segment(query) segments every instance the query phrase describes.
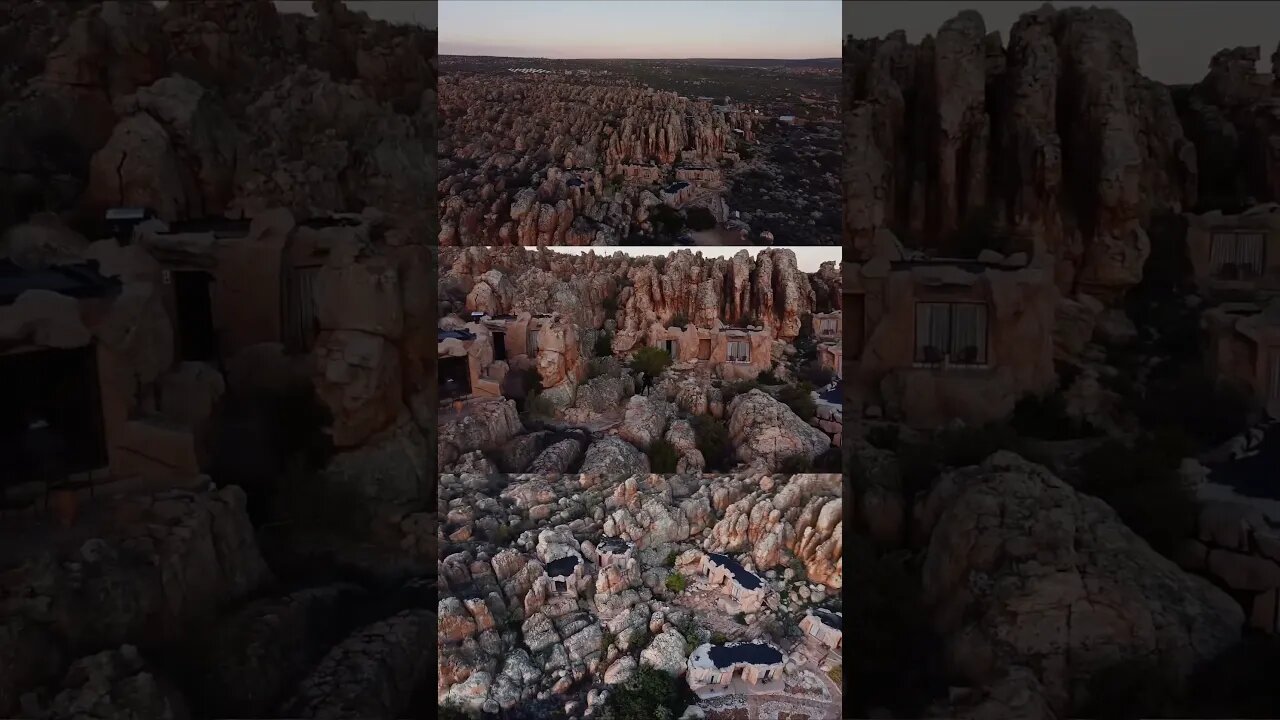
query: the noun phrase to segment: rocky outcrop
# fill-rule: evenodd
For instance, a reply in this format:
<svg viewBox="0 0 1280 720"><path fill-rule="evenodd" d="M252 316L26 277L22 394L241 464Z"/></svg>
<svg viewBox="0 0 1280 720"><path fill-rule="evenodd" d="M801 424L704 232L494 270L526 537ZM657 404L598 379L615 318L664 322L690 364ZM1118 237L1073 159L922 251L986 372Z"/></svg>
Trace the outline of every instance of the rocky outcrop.
<svg viewBox="0 0 1280 720"><path fill-rule="evenodd" d="M640 450L617 436L605 436L591 444L587 449L579 473L613 477L648 471L649 466L648 459Z"/></svg>
<svg viewBox="0 0 1280 720"><path fill-rule="evenodd" d="M882 39L854 40L846 47L845 66L851 92L846 121L846 232L866 258L878 232L887 229L947 254L976 252L979 248L960 247L975 237L973 229L987 223L996 230L983 233L1015 250L1049 253L1056 259L1055 280L1065 293L1084 290L1109 300L1138 281L1151 246L1145 228L1154 213L1187 209L1196 202L1196 150L1184 135L1167 88L1140 75L1132 27L1118 12L1109 9L1045 8L1022 14L1002 47L998 35L988 33L980 16L968 10L945 23L936 35L914 46L899 32Z"/></svg>
<svg viewBox="0 0 1280 720"><path fill-rule="evenodd" d="M680 162L714 163L737 147L736 129L749 141L759 120L749 113L717 113L706 103L683 99L671 92L617 84L582 84L508 75L497 81L490 75L453 74L442 85L439 100L441 120L440 245L617 245L629 239L636 225L642 235L652 237L655 230L648 214L668 167ZM699 204L714 207L724 204L716 192L702 193L686 181L684 196L697 195Z"/></svg>
<svg viewBox="0 0 1280 720"><path fill-rule="evenodd" d="M107 651L76 660L68 670L60 691L53 699L47 711L50 717L67 718L154 718L158 720L185 720L191 717L187 703L174 684L149 667L133 646L125 645L116 650Z"/></svg>
<svg viewBox="0 0 1280 720"><path fill-rule="evenodd" d="M654 440L662 438L672 413L669 405L662 401L656 401L646 396L636 395L631 397L626 406L622 424L618 429L618 435L642 450L647 449Z"/></svg>
<svg viewBox="0 0 1280 720"><path fill-rule="evenodd" d="M753 390L736 398L729 404L729 433L739 460L750 466L776 472L788 459L802 457L811 461L829 449L832 441L825 433L803 421L785 405L760 390Z"/></svg>
<svg viewBox="0 0 1280 720"><path fill-rule="evenodd" d="M462 455L473 450L497 450L523 430L514 402L505 398L469 403L463 416L440 427L438 439L440 467L445 467Z"/></svg>
<svg viewBox="0 0 1280 720"><path fill-rule="evenodd" d="M931 532L923 569L924 597L933 610L934 625L946 639L950 669L978 686L992 684L1015 668L1029 669L1042 686L1045 701L1057 715L1067 715L1088 701L1088 678L1103 668L1130 658L1157 661L1184 678L1200 662L1207 661L1239 640L1244 616L1237 602L1207 581L1185 573L1131 532L1103 501L1077 492L1042 467L1002 451L979 465L945 475L924 501L917 516L924 533Z"/></svg>
<svg viewBox="0 0 1280 720"><path fill-rule="evenodd" d="M203 668L202 685L206 706L210 712L230 717L262 716L273 711L332 645L339 641L349 613L365 593L357 586L341 584L304 589L282 597L256 601L209 629L207 641L199 644L199 667Z"/></svg>
<svg viewBox="0 0 1280 720"><path fill-rule="evenodd" d="M0 668L22 666L23 672L0 675L0 712L8 713L20 694L41 678L31 676L32 669L61 670L40 664L58 658L63 652L133 644L146 647L183 641L198 622L210 620L222 607L243 599L273 579L260 553L246 510L245 494L234 485L207 494L174 491L119 500L111 509L117 523L82 544L69 555L47 552L33 556L22 565L0 576L0 634L14 642L0 643ZM8 657L9 652L21 652L40 661L29 665L19 656Z"/></svg>
<svg viewBox="0 0 1280 720"><path fill-rule="evenodd" d="M435 616L427 610L409 610L364 627L330 650L299 687L295 696L285 707L285 714L296 717L329 718L395 717L403 714L429 674L436 627Z"/></svg>

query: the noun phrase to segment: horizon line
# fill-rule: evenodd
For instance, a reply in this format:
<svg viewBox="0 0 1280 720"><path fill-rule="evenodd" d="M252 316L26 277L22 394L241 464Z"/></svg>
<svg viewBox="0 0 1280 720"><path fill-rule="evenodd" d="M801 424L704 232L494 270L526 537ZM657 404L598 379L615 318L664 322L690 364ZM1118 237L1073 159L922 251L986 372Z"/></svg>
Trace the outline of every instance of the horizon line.
<svg viewBox="0 0 1280 720"><path fill-rule="evenodd" d="M562 58L542 56L507 55L471 54L461 53L440 53L438 57L472 57L502 59L544 60L687 60L762 60L811 61L833 61L842 60L842 56L789 58L779 57L584 57Z"/></svg>

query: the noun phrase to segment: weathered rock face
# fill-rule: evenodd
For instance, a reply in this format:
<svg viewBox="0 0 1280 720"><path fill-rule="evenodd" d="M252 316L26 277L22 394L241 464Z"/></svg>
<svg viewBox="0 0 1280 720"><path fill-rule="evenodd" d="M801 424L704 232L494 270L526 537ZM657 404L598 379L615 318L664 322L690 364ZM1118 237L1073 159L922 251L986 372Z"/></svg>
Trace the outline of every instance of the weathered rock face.
<svg viewBox="0 0 1280 720"><path fill-rule="evenodd" d="M668 421L672 415L670 406L665 402L640 395L631 396L627 404L622 425L618 429L619 436L641 449L647 449L654 440L663 437Z"/></svg>
<svg viewBox="0 0 1280 720"><path fill-rule="evenodd" d="M707 103L684 100L674 93L627 85L567 83L528 77L459 74L449 74L440 92L442 178L439 183L440 245L617 245L631 237L634 225L649 237L654 233L648 210L659 203L656 192L666 173L663 167L678 162L715 163L738 146L734 129L750 140L759 117L746 113L717 113ZM723 210L723 200L717 193L701 193L687 181L674 205L696 196L702 205ZM715 178L705 173L698 176L712 186Z"/></svg>
<svg viewBox="0 0 1280 720"><path fill-rule="evenodd" d="M1196 150L1183 134L1168 89L1140 75L1131 25L1113 9L1044 8L1024 14L1012 28L1006 48L974 12L964 12L944 24L937 36L913 47L898 32L883 39L857 40L847 46L845 62L851 101L846 117L846 233L865 257L882 227L913 237L947 255L959 230L985 217L1017 241L1050 252L1058 262L1054 273L1062 291L1086 290L1108 299L1138 281L1150 246L1144 227L1154 211L1183 209L1196 203Z"/></svg>
<svg viewBox="0 0 1280 720"><path fill-rule="evenodd" d="M744 249L730 258L706 258L685 249L668 255L659 268L651 259L625 256L570 255L517 248L444 249L439 290L441 315L461 309L506 312L555 313L582 328L602 328L607 320L616 320L615 349L624 352L645 341L653 324L667 327L680 315L693 326L709 329L750 319L764 327L774 338L786 340L798 336L803 314L839 308L840 272L832 262L813 274L800 271L793 251L776 247L753 255ZM611 298L617 303L616 317L606 317L604 303Z"/></svg>
<svg viewBox="0 0 1280 720"><path fill-rule="evenodd" d="M125 645L120 648L79 659L69 668L61 690L53 699L48 711L51 717L100 717L155 718L159 720L185 720L191 716L184 698L174 685L156 674L145 662L132 645Z"/></svg>
<svg viewBox="0 0 1280 720"><path fill-rule="evenodd" d="M648 458L634 446L617 436L606 436L592 443L587 449L580 469L581 473L612 477L628 475L638 472L647 472L649 468Z"/></svg>
<svg viewBox="0 0 1280 720"><path fill-rule="evenodd" d="M286 714L303 717L348 718L401 716L408 708L415 692L423 685L430 671L431 648L435 642L435 616L427 610L408 610L363 628L333 648L300 686L295 697L286 705Z"/></svg>
<svg viewBox="0 0 1280 720"><path fill-rule="evenodd" d="M274 710L331 646L341 639L340 633L347 623L346 615L365 592L357 586L340 584L301 590L282 597L256 601L210 629L208 642L199 644L199 664L204 674L202 680L209 711L226 716L262 716Z"/></svg>
<svg viewBox="0 0 1280 720"><path fill-rule="evenodd" d="M760 390L753 390L733 399L729 406L729 431L738 459L750 466L772 471L778 470L787 459L802 456L811 461L831 447L831 439L820 430L803 421L785 405Z"/></svg>
<svg viewBox="0 0 1280 720"><path fill-rule="evenodd" d="M1280 199L1280 154L1277 150L1277 137L1280 133L1280 91L1272 75L1258 72L1256 65L1262 53L1258 46L1223 49L1212 57L1206 77L1187 91L1177 93L1178 112L1188 136L1194 143L1200 169L1199 193L1205 206L1231 205L1248 197L1263 201Z"/></svg>
<svg viewBox="0 0 1280 720"><path fill-rule="evenodd" d="M415 25L393 26L329 2L314 17L279 13L269 0L234 3L168 3L162 10L149 3L75 1L35 5L7 1L3 12L0 93L0 134L12 140L0 152L0 184L6 199L0 206L0 226L22 219L33 210L80 211L96 218L103 203L147 202L164 216L216 214L238 194L237 207L286 202L294 211L327 211L369 205L423 220L422 198L434 179L434 165L424 155L433 132L427 108L434 108L435 32ZM256 152L241 156L235 149L249 143Z"/></svg>
<svg viewBox="0 0 1280 720"><path fill-rule="evenodd" d="M469 403L465 416L441 426L438 437L439 447L439 463L442 468L466 453L475 450L497 450L523 429L513 401L501 399Z"/></svg>
<svg viewBox="0 0 1280 720"><path fill-rule="evenodd" d="M1131 658L1157 659L1183 675L1239 640L1244 617L1239 604L1207 581L1188 574L1157 553L1127 528L1104 502L1077 492L1043 468L1004 451L975 466L947 474L924 501L919 517L923 530L931 532L923 572L925 599L934 609L934 622L949 646L949 666L977 685L993 683L1014 668L1030 669L1043 687L1044 701L1060 716L1088 701L1086 684L1091 675L1112 663Z"/></svg>
<svg viewBox="0 0 1280 720"><path fill-rule="evenodd" d="M841 488L838 475L796 475L779 481L771 491L752 492L724 507L722 519L715 523L703 545L707 551L736 553L748 552L760 571L787 566L790 555L803 563L809 580L836 589L842 587Z"/></svg>
<svg viewBox="0 0 1280 720"><path fill-rule="evenodd" d="M56 557L50 553L36 556L0 578L0 634L19 641L0 644L0 668L15 667L21 661L26 671L0 675L0 712L9 713L19 694L30 686L9 684L39 680L27 675L31 666L9 652L26 652L43 662L60 655L59 646L75 651L131 643L146 646L185 639L193 623L211 618L219 609L252 593L271 581L271 574L258 549L240 488L232 486L205 495L174 491L123 500L112 509L119 525L80 546L73 557Z"/></svg>

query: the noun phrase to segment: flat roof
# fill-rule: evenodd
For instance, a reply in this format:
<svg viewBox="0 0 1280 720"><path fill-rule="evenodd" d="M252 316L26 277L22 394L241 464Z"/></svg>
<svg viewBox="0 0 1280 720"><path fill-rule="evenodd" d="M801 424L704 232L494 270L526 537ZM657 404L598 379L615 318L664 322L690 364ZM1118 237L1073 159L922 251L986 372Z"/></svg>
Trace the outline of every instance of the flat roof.
<svg viewBox="0 0 1280 720"><path fill-rule="evenodd" d="M208 232L213 233L217 236L240 236L247 235L251 226L251 221L247 219L233 219L218 217L176 221L168 223L168 230L159 234L203 233Z"/></svg>
<svg viewBox="0 0 1280 720"><path fill-rule="evenodd" d="M842 616L836 614L827 610L816 609L811 611L811 614L818 618L824 624L834 629L842 631Z"/></svg>
<svg viewBox="0 0 1280 720"><path fill-rule="evenodd" d="M689 663L693 667L712 668L723 670L730 668L737 664L768 665L777 665L783 662L782 652L771 645L760 642L739 642L719 645L707 644L698 647L690 656Z"/></svg>
<svg viewBox="0 0 1280 720"><path fill-rule="evenodd" d="M612 553L623 552L631 548L631 544L625 540L620 538L607 537L600 540L598 548L606 550Z"/></svg>
<svg viewBox="0 0 1280 720"><path fill-rule="evenodd" d="M96 261L64 265L58 265L36 270L27 270L6 259L0 259L0 305L10 305L23 293L32 290L47 290L75 298L103 297L117 294L121 287L118 280L101 275Z"/></svg>
<svg viewBox="0 0 1280 720"><path fill-rule="evenodd" d="M575 556L570 555L550 562L545 565L545 569L548 576L555 577L566 577L572 574L574 569L579 564L579 559Z"/></svg>
<svg viewBox="0 0 1280 720"><path fill-rule="evenodd" d="M448 339L469 340L475 339L475 335L469 331L463 330L437 330L438 342Z"/></svg>
<svg viewBox="0 0 1280 720"><path fill-rule="evenodd" d="M758 576L747 570L737 561L727 555L716 553L709 553L710 560L718 565L727 569L732 573L736 582L746 589L751 590L756 589L762 586L762 581Z"/></svg>

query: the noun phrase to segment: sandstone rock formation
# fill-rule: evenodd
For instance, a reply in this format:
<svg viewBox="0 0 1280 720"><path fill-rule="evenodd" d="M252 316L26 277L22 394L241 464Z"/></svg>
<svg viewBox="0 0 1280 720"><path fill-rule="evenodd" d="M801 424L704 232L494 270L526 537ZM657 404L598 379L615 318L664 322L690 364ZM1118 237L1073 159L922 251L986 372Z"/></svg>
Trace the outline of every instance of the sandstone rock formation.
<svg viewBox="0 0 1280 720"><path fill-rule="evenodd" d="M749 465L771 471L777 471L788 459L802 457L811 461L831 447L831 439L820 430L803 421L785 405L758 389L734 398L728 408L730 433L738 458Z"/></svg>
<svg viewBox="0 0 1280 720"><path fill-rule="evenodd" d="M925 500L918 518L925 532L931 532L923 574L925 599L933 609L933 620L949 646L948 667L977 685L993 684L1017 667L1030 670L1054 714L1064 715L1088 701L1087 680L1094 673L1125 658L1159 659L1182 677L1238 640L1244 617L1238 603L1207 581L1185 573L1138 538L1103 501L1079 493L1041 467L1004 451L975 466L946 474Z"/></svg>
<svg viewBox="0 0 1280 720"><path fill-rule="evenodd" d="M1056 258L1055 277L1063 293L1085 290L1108 300L1138 281L1151 246L1144 227L1154 213L1187 209L1196 203L1197 150L1185 136L1168 89L1140 75L1132 27L1116 10L1068 8L1060 11L1047 7L1021 15L1004 46L975 12L964 11L918 45L907 44L904 33L848 43L845 57L850 106L846 118L846 234L865 254L882 228L913 239L944 254L976 250L952 247L966 235L957 233L988 219L1013 245L1038 246Z"/></svg>

